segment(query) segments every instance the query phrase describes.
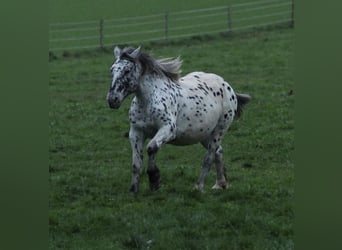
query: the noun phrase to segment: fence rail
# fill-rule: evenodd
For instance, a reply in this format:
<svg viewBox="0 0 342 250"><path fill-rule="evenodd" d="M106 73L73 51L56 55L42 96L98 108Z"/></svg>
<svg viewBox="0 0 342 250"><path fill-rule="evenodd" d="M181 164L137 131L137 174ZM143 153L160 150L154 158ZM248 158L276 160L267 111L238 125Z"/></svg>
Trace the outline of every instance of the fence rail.
<svg viewBox="0 0 342 250"><path fill-rule="evenodd" d="M56 23L50 23L49 40L50 51L105 47L115 44L121 44L138 43L152 41L168 41L172 39L223 32L233 32L253 28L279 24L287 23L293 26L294 22L294 0L266 0L235 4L231 4L201 9L197 9L174 12L167 12L159 14L122 18L93 20L80 22Z"/></svg>

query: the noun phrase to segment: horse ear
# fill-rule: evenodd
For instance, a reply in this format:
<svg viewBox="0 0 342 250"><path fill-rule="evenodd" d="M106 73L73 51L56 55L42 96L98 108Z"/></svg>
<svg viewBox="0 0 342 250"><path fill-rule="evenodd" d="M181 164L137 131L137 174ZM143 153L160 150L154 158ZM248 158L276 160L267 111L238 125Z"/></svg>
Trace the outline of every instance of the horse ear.
<svg viewBox="0 0 342 250"><path fill-rule="evenodd" d="M133 59L136 59L140 54L141 46L140 46L131 53L130 54L129 56Z"/></svg>
<svg viewBox="0 0 342 250"><path fill-rule="evenodd" d="M114 55L116 59L119 59L121 53L121 49L117 46L115 46L114 51Z"/></svg>

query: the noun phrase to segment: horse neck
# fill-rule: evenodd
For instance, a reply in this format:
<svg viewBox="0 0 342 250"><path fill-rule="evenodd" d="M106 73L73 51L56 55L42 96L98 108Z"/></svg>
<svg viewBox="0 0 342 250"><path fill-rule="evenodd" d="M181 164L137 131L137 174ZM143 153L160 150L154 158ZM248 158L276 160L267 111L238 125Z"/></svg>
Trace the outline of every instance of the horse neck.
<svg viewBox="0 0 342 250"><path fill-rule="evenodd" d="M149 74L141 77L138 90L137 89L136 95L139 100L145 103L151 102L158 93L158 90L165 88L168 81L165 77L161 77L156 75Z"/></svg>

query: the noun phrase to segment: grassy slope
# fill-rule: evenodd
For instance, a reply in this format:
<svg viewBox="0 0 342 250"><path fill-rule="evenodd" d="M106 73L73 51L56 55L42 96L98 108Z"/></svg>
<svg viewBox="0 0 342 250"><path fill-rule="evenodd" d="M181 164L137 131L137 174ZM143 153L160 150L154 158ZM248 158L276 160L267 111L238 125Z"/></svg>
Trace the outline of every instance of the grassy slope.
<svg viewBox="0 0 342 250"><path fill-rule="evenodd" d="M249 93L254 97L242 117L232 126L223 143L225 160L231 185L227 192L216 192L211 190L215 177L213 170L208 176L204 194L193 192L192 188L198 177L204 150L198 145L187 147L164 146L157 158L163 181L163 187L154 194L148 190L147 175L143 173L140 194L134 197L127 193L130 181L131 161L129 141L123 136L129 129L127 111L130 103L127 99L119 111L108 110L105 97L110 80L108 69L112 62L112 54L100 53L50 62L50 196L50 249L260 249L293 249L293 213L294 179L293 171L294 127L293 114L294 96L289 94L293 88L293 30L283 30L249 33L232 39L220 38L208 41L189 40L190 46L181 43L164 47L144 47L157 57L183 56L183 73L198 70L214 72L223 76L238 92Z"/></svg>
<svg viewBox="0 0 342 250"><path fill-rule="evenodd" d="M102 44L106 47L114 44L135 43L139 41L154 40L164 40L165 34L165 12L168 12L167 35L169 39L177 37L187 37L191 34L206 34L219 31L228 30L227 10L227 1L223 0L199 0L195 1L185 0L180 1L152 0L138 0L118 1L112 0L84 1L76 0L72 1L60 0L49 0L50 6L50 23L54 24L58 23L62 25L51 25L49 35L49 48L58 53L64 49L69 50L74 48L87 47L99 47L99 23L100 19L104 18ZM270 0L273 2L261 0L236 0L230 3L234 6L230 11L231 28L236 31L243 27L247 26L278 22L282 20L290 18L290 0ZM211 8L223 5L224 9L202 12L177 14L177 12L187 10L194 10L204 8ZM247 4L248 5L238 6L239 3ZM142 19L133 19L137 17L145 17ZM120 20L122 17L130 19ZM75 22L78 24L71 24L68 22ZM146 18L146 15L151 17ZM250 10L245 12L246 9Z"/></svg>
<svg viewBox="0 0 342 250"><path fill-rule="evenodd" d="M126 1L112 0L100 0L96 1L88 0L76 0L72 1L64 0L49 0L50 18L50 23L61 22L75 22L93 20L97 20L101 18L110 19L124 17L131 17L143 15L159 14L168 11L172 12L182 10L189 10L199 8L209 8L213 6L227 5L227 1L223 0L213 0L209 1L205 0L198 0L194 1L186 0L176 0L171 1L167 0L130 0ZM233 3L244 2L244 0L237 0Z"/></svg>

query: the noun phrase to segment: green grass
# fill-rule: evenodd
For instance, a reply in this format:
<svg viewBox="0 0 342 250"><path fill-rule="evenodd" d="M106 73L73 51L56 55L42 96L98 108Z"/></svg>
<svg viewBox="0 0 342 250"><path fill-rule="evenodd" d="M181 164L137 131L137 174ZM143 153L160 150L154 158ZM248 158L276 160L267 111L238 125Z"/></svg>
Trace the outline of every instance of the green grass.
<svg viewBox="0 0 342 250"><path fill-rule="evenodd" d="M216 6L228 5L227 0L213 0L209 1L205 0L198 0L194 1L188 0L175 0L171 1L167 0L130 0L126 1L112 0L100 0L96 1L86 0L76 0L72 1L64 0L49 0L49 15L50 23L69 22L79 22L93 20L98 20L102 18L106 19L121 18L150 15L163 13L166 11L173 12L196 9L209 8ZM235 0L233 4L240 3L261 1L263 0ZM274 0L280 2L285 2L289 0Z"/></svg>
<svg viewBox="0 0 342 250"><path fill-rule="evenodd" d="M50 249L294 249L293 237L294 171L293 155L294 147L294 134L293 29L281 29L270 31L256 31L232 37L219 36L189 39L166 46L155 44L146 45L143 49L157 57L172 57L181 55L183 62L183 73L199 70L217 73L225 78L237 92L250 94L253 98L240 119L233 124L223 142L224 158L231 186L227 191L214 191L210 189L216 179L214 166L207 177L204 194L192 190L200 172L202 159L205 152L200 145L184 147L164 145L157 156L157 164L160 168L163 183L161 189L153 193L149 192L145 161L139 195L133 196L128 193L131 174L131 152L129 143L125 135L129 128L128 113L131 98L125 101L120 109L115 111L109 109L105 100L111 78L108 70L113 61L112 51L101 51L73 53L68 57L61 57L50 62L50 147L50 188L49 207Z"/></svg>

